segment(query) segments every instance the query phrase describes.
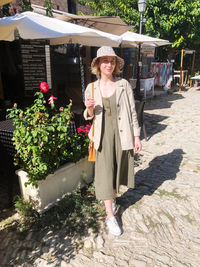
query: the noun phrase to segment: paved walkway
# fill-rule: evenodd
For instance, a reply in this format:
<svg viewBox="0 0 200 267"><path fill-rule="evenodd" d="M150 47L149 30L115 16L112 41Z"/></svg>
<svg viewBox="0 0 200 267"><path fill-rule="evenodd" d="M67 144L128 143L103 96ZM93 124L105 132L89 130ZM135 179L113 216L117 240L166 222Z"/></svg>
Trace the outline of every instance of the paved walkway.
<svg viewBox="0 0 200 267"><path fill-rule="evenodd" d="M117 216L122 223L124 233L119 238L108 235L103 225L97 237L90 233L85 238L84 249L77 251L73 249L72 242L61 230L54 233L50 231L43 236L31 233L22 241L16 239L15 234L3 232L0 245L0 266L12 266L12 261L14 266L61 267L69 266L76 267L102 267L107 266L126 267L153 267L162 266L179 267L183 266L200 267L200 140L200 90L193 88L188 91L181 93L166 94L155 98L146 104L145 110L146 128L149 138L148 142L143 141L143 150L140 157L141 164L136 167L136 187L133 191L122 188L122 195L119 199L120 205Z"/></svg>

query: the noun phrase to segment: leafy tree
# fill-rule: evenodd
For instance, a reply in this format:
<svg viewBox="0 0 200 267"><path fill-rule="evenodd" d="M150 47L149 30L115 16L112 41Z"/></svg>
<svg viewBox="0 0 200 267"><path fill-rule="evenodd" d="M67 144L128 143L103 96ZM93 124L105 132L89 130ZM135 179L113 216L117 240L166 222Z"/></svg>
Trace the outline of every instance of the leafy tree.
<svg viewBox="0 0 200 267"><path fill-rule="evenodd" d="M53 12L52 8L53 10L52 5L52 0L45 0L44 2L44 6L46 9L46 16L53 17Z"/></svg>
<svg viewBox="0 0 200 267"><path fill-rule="evenodd" d="M146 34L152 36L168 40L173 43L172 46L176 48L185 48L198 49L200 44L200 0L148 0L147 7L146 11L144 15L147 21L144 27ZM138 11L137 0L99 0L78 0L79 3L83 5L90 6L94 11L93 15L100 15L120 16L121 19L128 24L133 26L134 31L138 32L139 26L139 17L140 15Z"/></svg>
<svg viewBox="0 0 200 267"><path fill-rule="evenodd" d="M94 11L93 15L98 16L108 15L109 16L120 16L120 17L123 21L129 25L133 25L134 28L136 25L135 32L139 26L139 19L140 15L137 9L137 0L109 0L111 1L103 0L99 0L101 1L95 0L78 0L78 1L81 5L88 6Z"/></svg>
<svg viewBox="0 0 200 267"><path fill-rule="evenodd" d="M32 11L33 9L31 6L31 0L22 0L22 8L23 12L26 11Z"/></svg>
<svg viewBox="0 0 200 267"><path fill-rule="evenodd" d="M199 29L200 21L200 0L167 0L163 1L159 0L149 0L145 16L147 17L147 22L145 26L146 32L150 35L165 39L167 39L173 43L172 47L189 48L197 48L200 44L200 27Z"/></svg>

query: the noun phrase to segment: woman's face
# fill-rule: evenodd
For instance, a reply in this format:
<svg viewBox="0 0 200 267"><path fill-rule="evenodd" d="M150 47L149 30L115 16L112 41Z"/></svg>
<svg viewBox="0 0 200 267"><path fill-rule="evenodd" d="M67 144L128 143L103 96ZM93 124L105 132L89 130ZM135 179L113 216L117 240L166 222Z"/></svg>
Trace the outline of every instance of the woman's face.
<svg viewBox="0 0 200 267"><path fill-rule="evenodd" d="M106 57L101 57L99 61L99 66L100 72L101 74L105 74L107 76L112 75L113 72L116 66L116 57L108 56L104 56Z"/></svg>

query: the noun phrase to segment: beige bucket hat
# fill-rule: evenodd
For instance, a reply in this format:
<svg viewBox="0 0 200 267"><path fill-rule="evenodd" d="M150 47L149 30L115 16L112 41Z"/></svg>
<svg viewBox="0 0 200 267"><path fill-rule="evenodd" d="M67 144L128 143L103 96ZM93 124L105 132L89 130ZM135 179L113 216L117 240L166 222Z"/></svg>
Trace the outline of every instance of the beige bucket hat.
<svg viewBox="0 0 200 267"><path fill-rule="evenodd" d="M106 56L113 56L111 57L115 56L119 64L120 70L123 68L124 64L124 60L118 56L116 54L112 47L108 46L104 46L100 47L97 51L97 55L93 60L91 64L91 68L93 68L98 58Z"/></svg>

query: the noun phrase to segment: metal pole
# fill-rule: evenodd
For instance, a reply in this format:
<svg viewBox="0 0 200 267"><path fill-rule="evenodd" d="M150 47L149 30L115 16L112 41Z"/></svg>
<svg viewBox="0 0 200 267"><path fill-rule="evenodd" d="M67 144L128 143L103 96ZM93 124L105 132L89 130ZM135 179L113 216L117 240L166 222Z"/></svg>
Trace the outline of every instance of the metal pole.
<svg viewBox="0 0 200 267"><path fill-rule="evenodd" d="M135 95L135 99L141 101L142 96L141 98L140 86L140 82L141 70L141 66L139 65L141 61L141 44L139 44L138 49L138 60L137 64L138 62L137 69L137 77L136 86ZM144 13L140 13L140 23L139 34L143 33L142 32L143 15L143 14Z"/></svg>
<svg viewBox="0 0 200 267"><path fill-rule="evenodd" d="M143 13L140 13L140 23L139 34L142 34L142 29L143 17Z"/></svg>
<svg viewBox="0 0 200 267"><path fill-rule="evenodd" d="M137 77L136 86L135 95L135 99L141 101L142 96L141 98L140 85L140 78L141 66L140 68L139 63L141 59L140 60L141 54L141 44L139 44L138 49L138 58L137 62L138 60L137 64L138 62L137 69Z"/></svg>

